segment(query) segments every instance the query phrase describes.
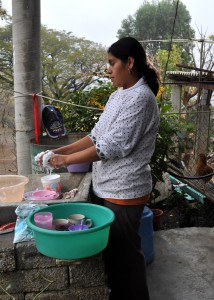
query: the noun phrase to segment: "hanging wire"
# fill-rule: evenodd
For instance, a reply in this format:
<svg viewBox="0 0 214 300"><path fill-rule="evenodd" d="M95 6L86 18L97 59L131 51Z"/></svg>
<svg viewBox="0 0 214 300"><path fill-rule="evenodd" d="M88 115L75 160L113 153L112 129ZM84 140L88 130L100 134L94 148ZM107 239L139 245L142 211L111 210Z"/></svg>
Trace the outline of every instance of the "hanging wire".
<svg viewBox="0 0 214 300"><path fill-rule="evenodd" d="M213 44L214 42L214 40L206 39L199 39L190 38L186 39L157 39L143 40L139 41L142 43L147 42L162 42L167 43L171 41L176 43L191 42L191 43L198 42L202 42L202 41L206 43L210 43Z"/></svg>
<svg viewBox="0 0 214 300"><path fill-rule="evenodd" d="M53 101L59 102L60 103L67 104L69 105L83 108L95 110L103 111L103 109L93 107L87 106L76 104L69 102L67 102L60 100L45 96L42 96L42 98L47 99Z"/></svg>
<svg viewBox="0 0 214 300"><path fill-rule="evenodd" d="M87 106L71 103L73 102L68 102L57 99L50 97L49 97L42 95L42 91L41 91L37 93L25 93L19 92L14 90L13 92L16 94L18 94L17 96L13 96L13 98L23 97L24 96L30 96L32 97L33 95L37 95L45 99L46 99L57 102L69 105L83 108L88 109L103 111L104 109L92 107L91 106ZM9 88L6 90L10 90Z"/></svg>
<svg viewBox="0 0 214 300"><path fill-rule="evenodd" d="M170 41L168 55L165 67L164 73L163 82L165 82L166 74L167 69L170 56L172 47L173 38L175 27L176 20L178 12L179 0L177 0L175 14L173 24L171 36Z"/></svg>
<svg viewBox="0 0 214 300"><path fill-rule="evenodd" d="M214 172L201 176L187 176L179 175L176 173L175 173L170 170L168 170L168 173L173 176L181 179L186 179L193 180L204 179L209 177L213 175L214 175Z"/></svg>

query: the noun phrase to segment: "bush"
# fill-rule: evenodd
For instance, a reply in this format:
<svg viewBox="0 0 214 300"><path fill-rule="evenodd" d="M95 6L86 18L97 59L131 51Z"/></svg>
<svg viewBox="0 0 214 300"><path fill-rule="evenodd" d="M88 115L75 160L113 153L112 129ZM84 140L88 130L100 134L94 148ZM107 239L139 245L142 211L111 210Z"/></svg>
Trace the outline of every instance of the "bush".
<svg viewBox="0 0 214 300"><path fill-rule="evenodd" d="M175 153L176 144L175 139L178 131L178 127L177 115L168 112L171 110L171 105L166 105L161 102L160 113L161 111L160 120L160 126L156 141L155 149L150 163L152 174L153 185L152 200L160 196L160 192L154 188L159 180L163 182L163 172L167 171L169 159L171 155Z"/></svg>
<svg viewBox="0 0 214 300"><path fill-rule="evenodd" d="M77 91L72 93L71 98L71 102L70 102L62 107L60 109L63 115L65 126L68 132L90 132L98 120L100 115L102 112L110 95L115 89L110 83L104 84L103 83L99 86L91 89L87 91Z"/></svg>

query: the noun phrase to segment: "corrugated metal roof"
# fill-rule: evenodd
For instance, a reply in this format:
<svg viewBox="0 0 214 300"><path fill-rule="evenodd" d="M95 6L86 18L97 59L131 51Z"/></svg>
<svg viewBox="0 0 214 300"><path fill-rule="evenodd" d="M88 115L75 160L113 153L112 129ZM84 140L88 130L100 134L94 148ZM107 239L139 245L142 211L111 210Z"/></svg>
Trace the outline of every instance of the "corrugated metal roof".
<svg viewBox="0 0 214 300"><path fill-rule="evenodd" d="M170 75L180 75L184 76L197 77L201 75L202 76L207 76L205 77L209 76L210 78L210 75L208 75L208 72L202 72L200 75L200 72L196 71L187 72L183 71L167 71L167 73L165 74Z"/></svg>
<svg viewBox="0 0 214 300"><path fill-rule="evenodd" d="M189 72L181 71L167 71L166 74L167 78L172 80L174 81L191 82L199 82L199 81L208 83L209 84L214 84L214 74L208 73L210 72L205 72L193 71Z"/></svg>

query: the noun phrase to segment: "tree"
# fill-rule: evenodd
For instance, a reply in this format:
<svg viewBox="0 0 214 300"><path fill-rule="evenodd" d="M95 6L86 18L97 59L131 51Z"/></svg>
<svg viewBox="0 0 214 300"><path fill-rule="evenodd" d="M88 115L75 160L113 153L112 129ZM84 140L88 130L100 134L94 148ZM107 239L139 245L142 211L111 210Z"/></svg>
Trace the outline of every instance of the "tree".
<svg viewBox="0 0 214 300"><path fill-rule="evenodd" d="M4 85L4 86L12 89L13 87L13 60L12 39L12 24L7 25L7 26L0 28L0 47L1 51L0 58L0 82L5 84Z"/></svg>
<svg viewBox="0 0 214 300"><path fill-rule="evenodd" d="M13 103L10 98L12 93L12 91L11 87L13 83L12 74L11 69L12 71L12 55L11 46L9 51L11 55L8 55L8 44L6 43L7 37L7 33L4 33L1 38L0 41L0 50L1 48L0 55L0 108L1 106L0 113L0 129L2 125L4 126L9 123L14 127L14 114ZM6 10L2 7L2 1L0 0L0 19L2 20L6 20L10 17L7 14ZM2 28L0 26L0 32L2 32ZM6 59L7 63L5 65L5 61ZM10 113L12 109L12 116ZM6 115L8 120L6 121ZM3 83L3 79L4 81L4 86ZM11 28L10 33L12 30Z"/></svg>
<svg viewBox="0 0 214 300"><path fill-rule="evenodd" d="M174 71L177 69L176 64L182 63L181 62L181 50L174 44L172 47L171 51L170 56L167 50L163 50L159 49L157 52L156 58L163 73L165 72L166 65L168 61L168 68L170 71ZM169 60L168 58L169 55Z"/></svg>
<svg viewBox="0 0 214 300"><path fill-rule="evenodd" d="M178 64L182 62L181 53L181 49L175 44L173 44L170 53L167 50L161 49L158 50L156 55L153 59L153 60L152 64L159 70L161 81L163 82L165 81L166 73L167 69L171 71L173 71L177 70L176 64ZM157 97L164 95L165 100L169 100L171 96L171 85L165 84L164 85L160 87Z"/></svg>
<svg viewBox="0 0 214 300"><path fill-rule="evenodd" d="M100 45L91 41L75 37L70 32L51 30L42 25L41 30L41 45L42 75L43 95L54 98L66 100L70 98L72 92L85 89L97 81L99 77L103 77L104 72L106 68L106 49ZM1 50L0 61L1 72L0 73L0 82L8 86L13 90L13 56L12 33L12 25L9 23L0 29L0 46Z"/></svg>
<svg viewBox="0 0 214 300"><path fill-rule="evenodd" d="M3 19L1 20L6 19L7 15L7 14L6 10L2 7L2 1L0 0L0 18Z"/></svg>
<svg viewBox="0 0 214 300"><path fill-rule="evenodd" d="M158 40L157 42L144 42L145 49L154 55L158 49L170 50L168 46L171 44L160 41L161 40L180 39L189 39L194 37L195 33L190 25L191 19L190 15L185 6L182 2L178 2L178 7L174 0L165 0L159 1L155 0L151 2L146 0L145 0L133 16L128 15L128 18L123 20L122 23L121 29L118 30L117 34L118 38L126 36L132 36L141 41ZM182 57L184 61L189 57L189 51L192 44L184 43L178 45L182 50ZM173 30L173 26L175 20L174 33Z"/></svg>
<svg viewBox="0 0 214 300"><path fill-rule="evenodd" d="M73 36L70 32L52 30L42 26L42 47L43 93L45 95L56 98L66 100L70 98L72 92L85 89L90 86L99 79L100 75L102 78L106 67L106 49L100 45L91 41Z"/></svg>
<svg viewBox="0 0 214 300"><path fill-rule="evenodd" d="M191 53L192 58L194 67L196 67L209 70L213 70L214 66L214 35L209 36L208 40L205 35L201 32L199 32L200 37L199 40L196 40L195 45L196 45Z"/></svg>
<svg viewBox="0 0 214 300"><path fill-rule="evenodd" d="M0 47L1 51L0 56L0 84L3 78L5 84L4 85L10 86L13 84L12 77L12 71L11 73L12 67L12 63L13 59L12 54L11 48L12 49L11 45L12 41L12 25L10 25L10 29L8 30L4 30L4 29L0 27L0 36L1 34L0 43ZM7 13L7 12L2 6L2 1L0 0L0 18L3 20L11 20L11 18Z"/></svg>

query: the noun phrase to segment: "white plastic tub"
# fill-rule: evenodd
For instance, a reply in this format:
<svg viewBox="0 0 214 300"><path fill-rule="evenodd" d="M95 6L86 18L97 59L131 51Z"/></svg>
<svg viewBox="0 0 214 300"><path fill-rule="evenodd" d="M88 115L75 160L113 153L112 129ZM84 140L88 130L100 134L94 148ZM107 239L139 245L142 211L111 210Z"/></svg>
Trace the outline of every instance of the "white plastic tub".
<svg viewBox="0 0 214 300"><path fill-rule="evenodd" d="M0 202L20 202L24 199L23 198L25 187L29 180L27 177L19 175L0 175Z"/></svg>
<svg viewBox="0 0 214 300"><path fill-rule="evenodd" d="M56 192L59 193L61 192L61 178L59 174L52 174L50 175L49 175L41 177L41 181L43 186L43 189L47 190L51 190Z"/></svg>

